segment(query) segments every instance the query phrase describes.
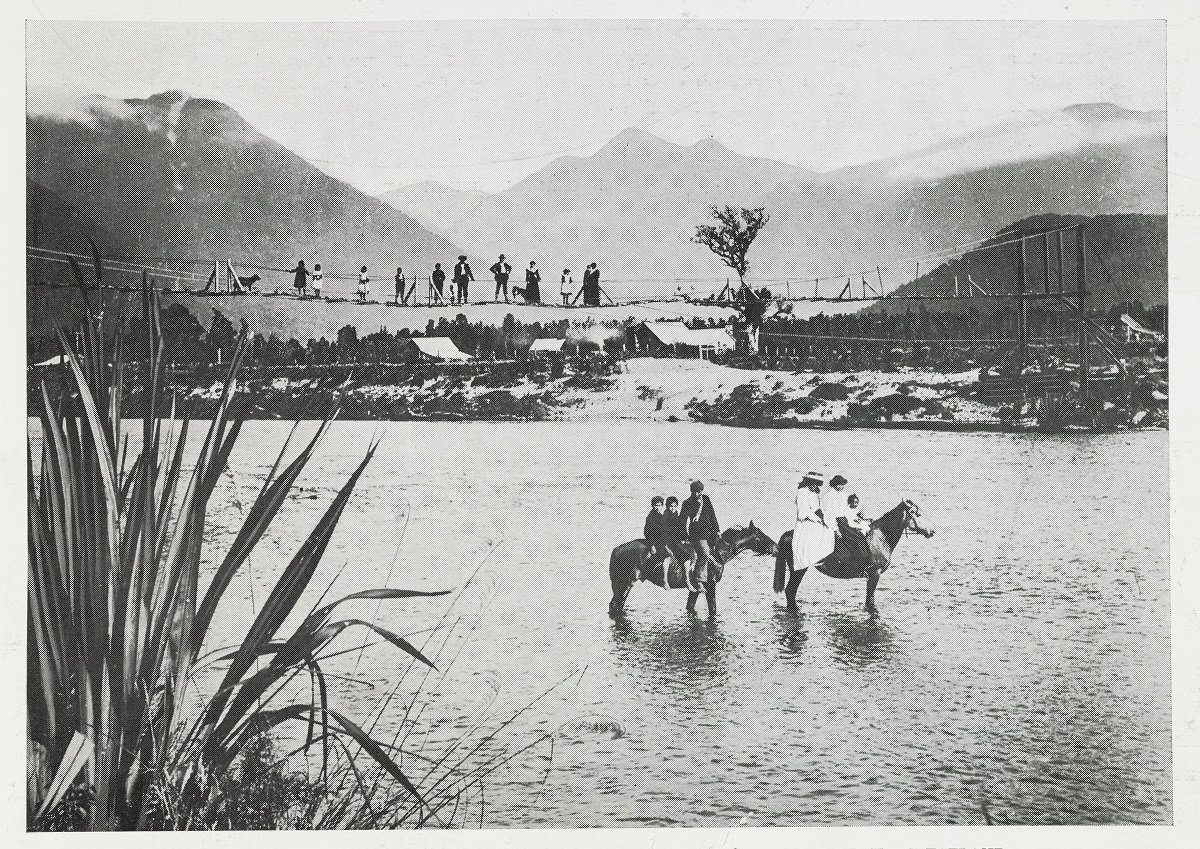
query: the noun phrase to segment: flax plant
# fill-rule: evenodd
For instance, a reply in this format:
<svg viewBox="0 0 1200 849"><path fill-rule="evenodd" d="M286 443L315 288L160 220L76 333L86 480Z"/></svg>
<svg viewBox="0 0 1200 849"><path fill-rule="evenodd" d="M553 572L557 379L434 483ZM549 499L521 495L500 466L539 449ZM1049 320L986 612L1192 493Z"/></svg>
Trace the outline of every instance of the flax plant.
<svg viewBox="0 0 1200 849"><path fill-rule="evenodd" d="M360 591L312 610L290 635L280 632L313 577L352 492L378 444L373 443L282 573L239 644L223 652L210 646L210 626L223 594L264 534L336 415L336 406L292 460L284 461L296 430L288 437L232 544L223 554L206 588L200 585L206 511L244 422L235 382L247 349L244 334L231 357L224 384L192 470L185 470L184 455L190 423L164 395L165 361L156 292L142 280L143 349L136 364L126 362L124 334L105 331L99 255L92 282L72 264L83 299L84 323L73 339L58 331L66 368L57 401L43 382L35 412L41 423L40 464L28 450L28 582L27 815L30 828L54 827L56 809L75 804L81 828L96 830L178 827L180 821L162 821L164 797L189 812L184 824L195 828L218 803L216 790L249 746L287 720L307 725L306 741L328 761L331 744L365 755L418 811L428 804L386 748L348 717L330 707L319 658L332 641L351 626L365 627L421 664L434 665L406 639L372 623L335 617L337 607L354 599L386 600L443 594L388 588ZM222 679L198 711L186 709L183 697L201 656L218 652L229 663ZM121 418L127 380L141 391L141 451L127 464L128 442ZM313 679L311 700L279 704L286 686L299 675Z"/></svg>

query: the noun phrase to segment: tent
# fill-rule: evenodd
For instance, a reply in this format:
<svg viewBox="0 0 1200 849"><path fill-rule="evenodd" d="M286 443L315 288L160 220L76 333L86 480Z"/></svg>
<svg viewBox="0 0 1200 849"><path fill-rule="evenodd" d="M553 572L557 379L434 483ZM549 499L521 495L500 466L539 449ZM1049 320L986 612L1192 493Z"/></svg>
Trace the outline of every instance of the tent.
<svg viewBox="0 0 1200 849"><path fill-rule="evenodd" d="M418 359L453 361L467 361L473 358L456 347L451 339L443 337L413 337L409 339L410 345L416 347L409 349L410 353L415 354Z"/></svg>
<svg viewBox="0 0 1200 849"><path fill-rule="evenodd" d="M529 354L540 353L545 353L550 354L557 353L561 353L565 340L561 339L545 338L547 339L538 339L533 342L529 350Z"/></svg>
<svg viewBox="0 0 1200 849"><path fill-rule="evenodd" d="M1122 322L1126 327L1127 342L1134 335L1141 336L1146 335L1158 340L1163 340L1163 334L1145 327L1128 314L1124 314L1120 317Z"/></svg>

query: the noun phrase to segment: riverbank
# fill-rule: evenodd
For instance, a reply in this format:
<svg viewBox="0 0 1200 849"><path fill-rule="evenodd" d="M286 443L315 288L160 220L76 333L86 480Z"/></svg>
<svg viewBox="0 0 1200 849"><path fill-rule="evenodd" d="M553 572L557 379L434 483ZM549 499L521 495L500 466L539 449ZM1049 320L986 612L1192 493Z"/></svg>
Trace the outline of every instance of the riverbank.
<svg viewBox="0 0 1200 849"><path fill-rule="evenodd" d="M1143 379L1140 389L1117 398L1095 397L1093 407L1085 412L1069 401L1000 403L981 389L977 371L951 373L905 368L894 371L816 372L733 368L703 360L640 358L621 361L604 358L581 358L569 360L455 364L371 365L248 369L240 385L250 419L318 419L341 397L341 418L350 420L511 421L641 420L678 423L697 422L747 428L880 429L971 431L1067 430L1088 428L1167 427L1168 415L1165 374ZM220 392L220 368L207 367L171 373L170 382L184 414L204 419ZM30 392L39 392L37 380L30 379Z"/></svg>

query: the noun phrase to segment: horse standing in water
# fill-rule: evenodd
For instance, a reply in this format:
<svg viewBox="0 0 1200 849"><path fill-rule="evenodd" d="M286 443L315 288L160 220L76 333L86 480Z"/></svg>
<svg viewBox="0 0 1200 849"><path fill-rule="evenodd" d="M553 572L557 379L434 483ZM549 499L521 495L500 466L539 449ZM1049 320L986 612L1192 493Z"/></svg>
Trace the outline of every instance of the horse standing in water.
<svg viewBox="0 0 1200 849"><path fill-rule="evenodd" d="M609 607L610 616L617 617L623 612L626 599L636 580L647 580L666 589L676 589L686 587L686 567L673 557L665 564L661 559L656 562L645 562L650 546L644 539L638 539L620 545L613 549L610 558L610 576L613 594ZM724 565L746 549L760 555L776 554L776 546L769 536L751 522L746 528L732 527L722 532L712 550L708 568L709 578L703 585L710 616L716 613L716 584L722 577ZM694 611L699 592L690 590L686 610Z"/></svg>
<svg viewBox="0 0 1200 849"><path fill-rule="evenodd" d="M871 612L878 612L874 603L874 594L880 575L888 569L891 557L901 537L909 530L928 538L933 536L933 531L922 527L917 520L921 517L920 508L910 500L905 500L873 522L867 536L870 560L866 568L851 560L835 560L832 553L815 564L818 571L832 578L848 579L866 576L867 580L865 608ZM778 541L774 579L774 592L784 591L788 608L795 608L797 591L807 569L794 569L792 543L793 531L789 530Z"/></svg>

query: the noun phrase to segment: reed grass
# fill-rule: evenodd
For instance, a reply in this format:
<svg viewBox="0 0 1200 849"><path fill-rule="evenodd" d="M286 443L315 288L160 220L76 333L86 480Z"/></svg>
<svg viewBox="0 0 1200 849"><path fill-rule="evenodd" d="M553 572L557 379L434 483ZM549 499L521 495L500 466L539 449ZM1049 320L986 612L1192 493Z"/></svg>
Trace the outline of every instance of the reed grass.
<svg viewBox="0 0 1200 849"><path fill-rule="evenodd" d="M336 407L290 460L293 429L203 593L199 582L208 504L244 423L236 380L249 345L240 337L194 466L185 471L184 452L191 424L162 393L165 362L157 296L143 279L144 359L135 367L144 397L140 450L131 461L121 415L127 380L133 375L121 334L105 329L99 254L95 251L93 281L71 264L83 296L85 319L73 339L56 330L69 369L56 402L43 382L35 413L41 422L42 444L36 471L31 443L28 450L28 575L27 812L29 828L68 827L96 830L212 826L225 800L221 792L243 756L284 722L303 723L306 748L322 755L317 787L355 777L358 785L325 795L347 810L358 810L347 799L379 792L379 783L419 821L439 816L398 761L395 751L331 705L320 659L335 639L350 627L365 628L427 669L434 664L405 637L363 620L336 617L339 606L354 600L387 601L445 593L383 588L353 593L313 609L290 634L282 630L314 576L355 486L378 446L373 443L285 568L238 645L224 656L228 663L219 685L198 712L185 710L183 694L209 645L211 621L222 597L269 526L336 416ZM300 675L312 680L312 698L284 704L281 694ZM356 824L354 817L325 816L324 823ZM340 776L329 765L343 752Z"/></svg>

